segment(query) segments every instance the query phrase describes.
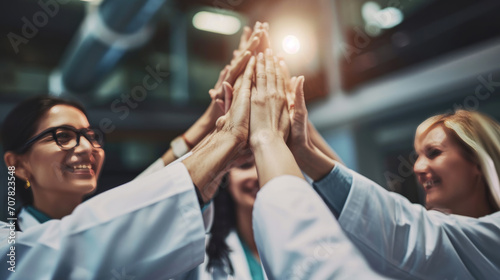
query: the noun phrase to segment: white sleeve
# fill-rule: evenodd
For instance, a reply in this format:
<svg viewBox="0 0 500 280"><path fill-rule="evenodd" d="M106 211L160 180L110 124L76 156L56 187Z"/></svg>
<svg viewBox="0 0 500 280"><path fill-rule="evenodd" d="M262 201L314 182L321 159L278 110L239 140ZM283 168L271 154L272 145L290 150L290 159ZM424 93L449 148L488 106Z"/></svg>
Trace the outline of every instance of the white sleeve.
<svg viewBox="0 0 500 280"><path fill-rule="evenodd" d="M149 175L157 171L163 169L161 168L165 167L164 162L162 158L159 158L149 166L134 179L136 179L141 178L145 176Z"/></svg>
<svg viewBox="0 0 500 280"><path fill-rule="evenodd" d="M214 208L213 203L209 203L203 210L203 220L206 233L210 231L212 224L213 226L214 214ZM162 158L159 158L135 178L134 180L140 179L152 174L164 168L164 163ZM192 155L192 152L189 152L184 155L168 165L167 166L179 163L188 157Z"/></svg>
<svg viewBox="0 0 500 280"><path fill-rule="evenodd" d="M72 214L60 220L52 220L23 232L18 232L15 239L15 272L8 271L10 246L8 242L9 229L4 222L0 227L0 259L1 265L0 279L168 279L180 273L190 270L203 262L204 254L205 234L201 212L189 173L182 162L168 167L163 170L103 193L79 205Z"/></svg>
<svg viewBox="0 0 500 280"><path fill-rule="evenodd" d="M285 175L272 179L258 193L253 212L253 225L256 242L263 265L269 280L280 279L386 279L374 273L363 257L344 234L331 212L318 195L305 181L294 176Z"/></svg>
<svg viewBox="0 0 500 280"><path fill-rule="evenodd" d="M455 215L448 215L435 211L428 211L420 205L411 203L405 198L395 193L390 193L375 183L356 173L349 170L353 178L350 192L339 218L339 223L348 236L368 260L373 267L387 275L398 278L427 279L495 279L500 275L500 255L498 251L500 240L500 212L479 219Z"/></svg>
<svg viewBox="0 0 500 280"><path fill-rule="evenodd" d="M163 159L160 157L154 162L149 166L134 179L142 178L149 175L154 173L162 169L165 167ZM167 165L167 166L175 164L180 162L192 155L192 152L189 152L172 162Z"/></svg>

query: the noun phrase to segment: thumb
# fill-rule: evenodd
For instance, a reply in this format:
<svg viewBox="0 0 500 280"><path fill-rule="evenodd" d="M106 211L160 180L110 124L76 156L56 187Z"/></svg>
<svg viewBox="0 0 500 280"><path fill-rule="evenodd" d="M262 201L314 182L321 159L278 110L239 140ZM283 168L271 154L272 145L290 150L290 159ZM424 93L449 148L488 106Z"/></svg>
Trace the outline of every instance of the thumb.
<svg viewBox="0 0 500 280"><path fill-rule="evenodd" d="M224 99L224 113L227 113L229 110L231 106L233 97L233 89L229 83L224 81L222 87L223 85Z"/></svg>

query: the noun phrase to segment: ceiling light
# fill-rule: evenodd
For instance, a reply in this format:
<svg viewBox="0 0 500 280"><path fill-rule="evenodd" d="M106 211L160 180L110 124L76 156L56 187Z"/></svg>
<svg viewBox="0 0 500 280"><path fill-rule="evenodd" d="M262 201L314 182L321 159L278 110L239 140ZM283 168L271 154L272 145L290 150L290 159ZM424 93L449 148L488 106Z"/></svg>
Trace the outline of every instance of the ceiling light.
<svg viewBox="0 0 500 280"><path fill-rule="evenodd" d="M192 22L194 27L200 30L216 33L228 35L232 35L239 31L241 27L241 23L239 19L233 16L209 12L207 11L201 11L194 15Z"/></svg>

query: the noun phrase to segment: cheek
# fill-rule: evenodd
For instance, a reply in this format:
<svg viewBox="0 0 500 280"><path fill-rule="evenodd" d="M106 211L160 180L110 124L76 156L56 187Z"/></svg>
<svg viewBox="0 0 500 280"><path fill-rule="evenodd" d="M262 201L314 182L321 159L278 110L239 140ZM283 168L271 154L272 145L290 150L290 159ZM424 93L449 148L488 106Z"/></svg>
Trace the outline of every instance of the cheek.
<svg viewBox="0 0 500 280"><path fill-rule="evenodd" d="M238 185L234 182L230 182L228 187L229 193L230 193L232 197L236 199L241 196L241 191L238 187Z"/></svg>
<svg viewBox="0 0 500 280"><path fill-rule="evenodd" d="M63 163L64 156L57 152L55 153L49 153L45 154L39 153L35 154L30 158L31 166L31 172L34 180L42 186L51 185L56 185L58 182L63 181L62 161Z"/></svg>
<svg viewBox="0 0 500 280"><path fill-rule="evenodd" d="M97 168L97 176L99 175L102 169L103 164L105 159L105 154L104 150L101 150L96 153L94 157L95 157L96 164Z"/></svg>

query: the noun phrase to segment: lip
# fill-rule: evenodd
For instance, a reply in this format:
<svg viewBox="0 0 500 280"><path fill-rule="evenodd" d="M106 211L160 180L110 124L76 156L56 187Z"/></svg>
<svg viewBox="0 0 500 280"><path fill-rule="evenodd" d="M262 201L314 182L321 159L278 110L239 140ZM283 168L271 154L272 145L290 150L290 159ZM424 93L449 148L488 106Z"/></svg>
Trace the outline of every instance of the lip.
<svg viewBox="0 0 500 280"><path fill-rule="evenodd" d="M257 193L258 193L259 189L258 185L255 186L244 188L244 192L254 197L256 197Z"/></svg>
<svg viewBox="0 0 500 280"><path fill-rule="evenodd" d="M441 182L441 180L437 178L431 178L433 179L428 179L422 182L421 183L425 191L428 192L433 189L440 186Z"/></svg>

